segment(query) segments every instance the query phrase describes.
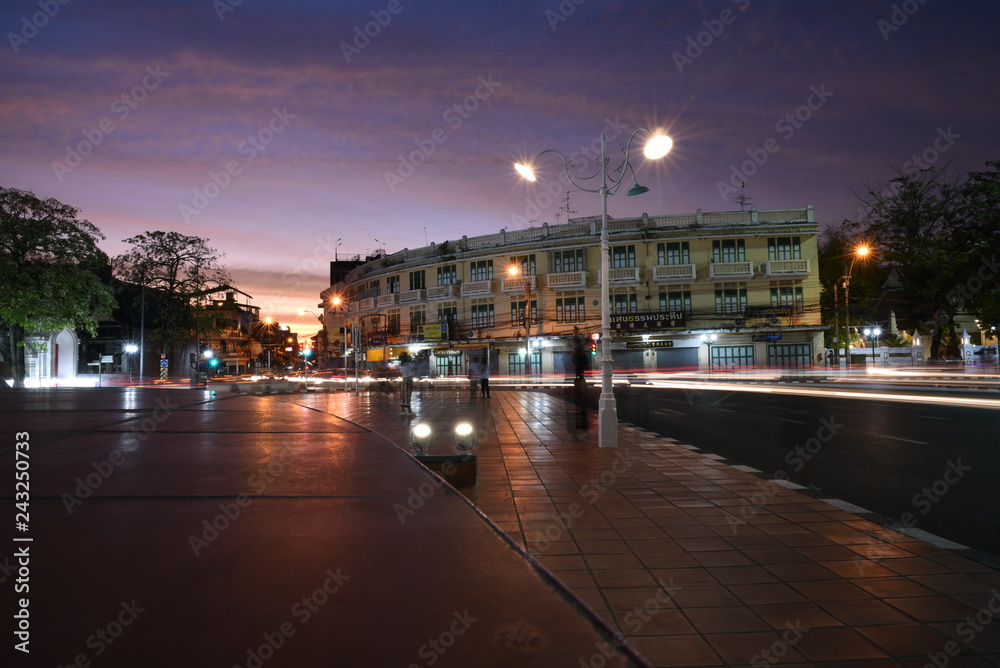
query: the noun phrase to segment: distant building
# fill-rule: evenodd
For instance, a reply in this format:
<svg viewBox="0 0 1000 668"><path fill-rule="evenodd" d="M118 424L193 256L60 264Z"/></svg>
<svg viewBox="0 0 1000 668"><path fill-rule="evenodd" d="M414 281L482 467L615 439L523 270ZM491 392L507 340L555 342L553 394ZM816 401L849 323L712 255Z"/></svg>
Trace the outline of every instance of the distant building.
<svg viewBox="0 0 1000 668"><path fill-rule="evenodd" d="M526 325L531 330L530 374L570 375L574 331L587 335L601 332L600 281L609 280L615 373L688 368L806 367L823 362L823 330L819 306L817 231L812 205L802 209L734 211L609 220L609 276L601 276L600 218L577 219L559 224L447 241L371 259L341 275L320 295L331 337L333 357L351 353L356 345L368 366L386 363L404 350L426 350L438 375L465 375L470 360L488 348L495 373L524 374ZM714 343L701 339L715 334Z"/></svg>

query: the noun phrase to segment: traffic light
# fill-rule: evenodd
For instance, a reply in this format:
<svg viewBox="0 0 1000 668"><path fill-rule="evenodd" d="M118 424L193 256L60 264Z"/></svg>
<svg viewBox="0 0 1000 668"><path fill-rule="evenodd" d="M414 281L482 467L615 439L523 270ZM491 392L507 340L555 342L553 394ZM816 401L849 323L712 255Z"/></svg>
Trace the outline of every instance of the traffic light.
<svg viewBox="0 0 1000 668"><path fill-rule="evenodd" d="M599 340L601 335L598 333L592 333L590 336L590 350L591 356L597 356L597 343Z"/></svg>

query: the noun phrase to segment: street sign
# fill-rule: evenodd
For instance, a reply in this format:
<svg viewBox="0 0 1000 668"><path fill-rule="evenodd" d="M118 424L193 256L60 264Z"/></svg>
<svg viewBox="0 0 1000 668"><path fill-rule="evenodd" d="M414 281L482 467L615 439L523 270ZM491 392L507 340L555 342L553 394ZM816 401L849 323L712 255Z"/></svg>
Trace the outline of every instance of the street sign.
<svg viewBox="0 0 1000 668"><path fill-rule="evenodd" d="M685 326L685 313L678 311L669 312L641 313L610 315L611 332L649 331Z"/></svg>
<svg viewBox="0 0 1000 668"><path fill-rule="evenodd" d="M744 318L786 317L792 316L792 306L749 306L745 308L744 314Z"/></svg>
<svg viewBox="0 0 1000 668"><path fill-rule="evenodd" d="M633 342L626 342L626 348L632 349L637 348L672 348L674 341L635 341Z"/></svg>
<svg viewBox="0 0 1000 668"><path fill-rule="evenodd" d="M166 368L170 365L167 359L161 359L160 362L160 367L162 368Z"/></svg>

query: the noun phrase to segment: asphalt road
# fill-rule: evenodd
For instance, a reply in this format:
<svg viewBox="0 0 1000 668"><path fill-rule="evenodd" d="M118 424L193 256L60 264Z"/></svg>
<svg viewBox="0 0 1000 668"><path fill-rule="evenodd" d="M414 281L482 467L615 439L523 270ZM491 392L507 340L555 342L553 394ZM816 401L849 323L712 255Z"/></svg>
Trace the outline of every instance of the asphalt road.
<svg viewBox="0 0 1000 668"><path fill-rule="evenodd" d="M865 508L901 525L921 529L1000 558L1000 411L996 410L837 397L807 397L738 392L634 388L618 394L619 418L762 471L770 478L784 474L792 481ZM927 392L928 399L956 394ZM996 393L977 395L997 398Z"/></svg>

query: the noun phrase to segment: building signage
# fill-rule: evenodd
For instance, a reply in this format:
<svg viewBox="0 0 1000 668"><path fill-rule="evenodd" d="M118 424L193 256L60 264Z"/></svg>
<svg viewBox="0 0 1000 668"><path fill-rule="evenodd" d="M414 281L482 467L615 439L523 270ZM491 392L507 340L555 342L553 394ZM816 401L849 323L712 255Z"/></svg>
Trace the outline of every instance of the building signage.
<svg viewBox="0 0 1000 668"><path fill-rule="evenodd" d="M672 348L674 341L639 341L637 342L626 342L626 348Z"/></svg>
<svg viewBox="0 0 1000 668"><path fill-rule="evenodd" d="M676 311L669 312L620 314L610 316L611 332L652 331L685 326L685 313Z"/></svg>
<svg viewBox="0 0 1000 668"><path fill-rule="evenodd" d="M745 308L744 317L749 318L782 317L790 317L792 314L792 306L749 306Z"/></svg>
<svg viewBox="0 0 1000 668"><path fill-rule="evenodd" d="M757 342L770 342L782 340L782 334L769 334L767 335L752 335L752 341Z"/></svg>
<svg viewBox="0 0 1000 668"><path fill-rule="evenodd" d="M418 341L443 341L448 340L448 323L443 324L425 325L418 326L417 335Z"/></svg>

